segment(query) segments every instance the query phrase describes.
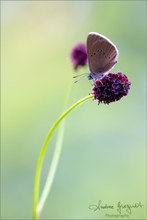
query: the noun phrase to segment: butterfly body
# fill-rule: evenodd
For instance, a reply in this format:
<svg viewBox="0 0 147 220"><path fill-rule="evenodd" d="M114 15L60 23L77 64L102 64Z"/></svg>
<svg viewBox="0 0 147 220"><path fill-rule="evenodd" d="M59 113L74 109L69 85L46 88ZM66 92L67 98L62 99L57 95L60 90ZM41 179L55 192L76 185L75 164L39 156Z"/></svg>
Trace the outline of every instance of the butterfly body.
<svg viewBox="0 0 147 220"><path fill-rule="evenodd" d="M90 80L95 80L93 81L98 80L99 80L104 77L105 74L103 73L98 72L100 73L89 73L88 76L89 81Z"/></svg>

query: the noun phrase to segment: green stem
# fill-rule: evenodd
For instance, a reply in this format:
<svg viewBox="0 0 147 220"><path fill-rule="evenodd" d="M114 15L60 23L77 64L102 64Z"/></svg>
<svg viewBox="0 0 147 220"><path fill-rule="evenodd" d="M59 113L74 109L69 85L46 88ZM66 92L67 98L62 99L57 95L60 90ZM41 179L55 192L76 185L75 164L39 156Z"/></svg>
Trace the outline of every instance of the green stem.
<svg viewBox="0 0 147 220"><path fill-rule="evenodd" d="M50 191L53 183L56 172L60 157L61 153L62 145L63 147L63 142L65 127L65 118L64 118L59 126L58 131L57 139L56 141L55 148L52 159L50 167L48 171L48 172L47 176L46 181L41 194L40 197L37 208L38 219L43 210L44 206L48 196L49 196ZM63 111L67 108L68 100L74 85L73 82L69 84L69 87L65 97L63 108Z"/></svg>
<svg viewBox="0 0 147 220"><path fill-rule="evenodd" d="M60 122L75 108L79 105L86 101L87 100L93 97L93 95L88 95L77 102L67 109L56 121L51 128L43 144L40 152L38 161L37 163L36 172L34 186L34 192L33 209L33 218L34 220L38 219L37 208L39 197L39 190L40 180L41 170L43 162L43 161L47 147L47 145L53 133L57 127Z"/></svg>

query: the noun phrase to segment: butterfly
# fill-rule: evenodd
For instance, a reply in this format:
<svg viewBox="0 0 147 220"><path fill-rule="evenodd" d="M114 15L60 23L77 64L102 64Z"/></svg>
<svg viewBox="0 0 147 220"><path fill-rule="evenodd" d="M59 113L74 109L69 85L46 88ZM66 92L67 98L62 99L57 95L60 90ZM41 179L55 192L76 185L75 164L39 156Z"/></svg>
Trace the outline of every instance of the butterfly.
<svg viewBox="0 0 147 220"><path fill-rule="evenodd" d="M94 32L90 32L88 35L87 40L87 49L88 61L90 72L90 74L88 74L88 78L93 80L94 81L101 78L111 70L117 62L119 53L117 47L106 37L98 33Z"/></svg>

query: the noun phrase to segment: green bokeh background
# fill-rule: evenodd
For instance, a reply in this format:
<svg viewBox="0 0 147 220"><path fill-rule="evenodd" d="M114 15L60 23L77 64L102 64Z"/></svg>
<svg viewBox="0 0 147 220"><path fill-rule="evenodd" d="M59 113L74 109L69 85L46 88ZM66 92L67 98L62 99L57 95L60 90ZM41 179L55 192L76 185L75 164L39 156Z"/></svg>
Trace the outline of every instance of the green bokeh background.
<svg viewBox="0 0 147 220"><path fill-rule="evenodd" d="M34 177L36 163L42 143L50 127L60 114L69 84L73 83L73 71L69 56L72 47L79 42L85 42L88 32L94 31L103 34L112 40L117 46L119 50L119 63L113 68L114 72L120 71L127 75L132 83L129 95L118 102L107 105L97 105L97 102L89 101L78 108L67 118L66 129L61 157L50 195L42 215L42 219L109 219L105 214L117 214L117 211L102 210L97 212L89 211L88 206L102 200L104 204L115 204L119 201L132 204L141 201L143 208L133 209L129 219L145 219L146 213L146 94L146 39L147 35L146 28L146 1L1 1L1 59L2 63L1 70L1 113L2 117L1 174L1 219L31 219ZM70 98L69 105L90 93L92 88L86 78L74 85ZM56 138L56 133L49 146L45 160L42 176L42 185L45 179L52 155ZM80 73L87 72L88 68L79 71Z"/></svg>

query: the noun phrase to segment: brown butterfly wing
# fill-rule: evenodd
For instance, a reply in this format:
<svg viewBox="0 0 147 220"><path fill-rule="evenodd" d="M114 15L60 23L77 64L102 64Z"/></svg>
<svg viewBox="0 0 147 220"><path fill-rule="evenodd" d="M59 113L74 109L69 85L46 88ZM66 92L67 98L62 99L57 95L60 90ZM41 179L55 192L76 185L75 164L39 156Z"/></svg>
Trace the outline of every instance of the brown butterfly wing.
<svg viewBox="0 0 147 220"><path fill-rule="evenodd" d="M89 34L87 38L87 50L89 66L91 73L102 73L106 72L112 68L117 61L118 55L118 51L115 45L108 39L102 35L92 32L94 33L89 33Z"/></svg>

